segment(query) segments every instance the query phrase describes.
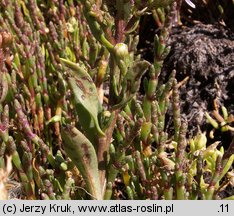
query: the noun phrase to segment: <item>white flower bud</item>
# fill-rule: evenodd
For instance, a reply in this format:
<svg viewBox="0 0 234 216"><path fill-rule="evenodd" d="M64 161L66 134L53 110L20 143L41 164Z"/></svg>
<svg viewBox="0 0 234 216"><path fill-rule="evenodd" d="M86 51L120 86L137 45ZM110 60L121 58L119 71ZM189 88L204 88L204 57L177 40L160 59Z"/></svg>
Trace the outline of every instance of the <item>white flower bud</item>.
<svg viewBox="0 0 234 216"><path fill-rule="evenodd" d="M129 57L128 46L126 44L122 43L119 43L115 45L114 50L117 58L119 58L119 60L123 59L124 61L124 59Z"/></svg>

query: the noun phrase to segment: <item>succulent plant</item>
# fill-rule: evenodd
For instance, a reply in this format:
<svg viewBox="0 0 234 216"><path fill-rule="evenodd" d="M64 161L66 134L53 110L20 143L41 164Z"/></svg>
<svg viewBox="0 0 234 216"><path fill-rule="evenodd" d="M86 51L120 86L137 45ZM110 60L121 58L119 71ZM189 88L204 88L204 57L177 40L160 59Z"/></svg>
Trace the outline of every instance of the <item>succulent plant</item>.
<svg viewBox="0 0 234 216"><path fill-rule="evenodd" d="M1 0L0 5L0 86L0 169L7 169L9 175L9 165L4 164L7 156L11 155L15 181L21 183L22 191L18 198L29 199L120 199L118 178L122 183L126 199L219 199L219 193L222 189L222 182L227 179L234 159L232 142L226 151L216 143L208 145L205 133L199 132L195 137L187 139L187 122L181 117L180 106L179 86L175 77L176 71L171 71L167 83L159 84L160 74L163 63L170 49L167 45L176 10L176 1L72 1ZM138 52L140 18L150 13L161 28L154 38L154 62L147 62ZM223 130L231 120L223 107L223 118L216 112L214 113L220 124L207 114L208 121L217 129ZM168 133L166 126L166 114L172 109L174 122L173 133ZM144 85L144 94L140 90L140 85ZM6 179L0 179L0 188ZM189 0L188 4L193 5Z"/></svg>

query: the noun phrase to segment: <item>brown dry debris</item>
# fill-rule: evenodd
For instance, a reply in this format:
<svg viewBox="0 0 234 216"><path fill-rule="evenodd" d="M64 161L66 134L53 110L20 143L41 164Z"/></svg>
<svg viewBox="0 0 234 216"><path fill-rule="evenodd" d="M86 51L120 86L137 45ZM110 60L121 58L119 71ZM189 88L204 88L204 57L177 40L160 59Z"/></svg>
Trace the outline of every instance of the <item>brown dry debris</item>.
<svg viewBox="0 0 234 216"><path fill-rule="evenodd" d="M0 200L7 200L8 198L8 192L6 186L8 179L8 177L12 169L11 158L11 156L8 156L7 159L6 168L4 169L0 169Z"/></svg>

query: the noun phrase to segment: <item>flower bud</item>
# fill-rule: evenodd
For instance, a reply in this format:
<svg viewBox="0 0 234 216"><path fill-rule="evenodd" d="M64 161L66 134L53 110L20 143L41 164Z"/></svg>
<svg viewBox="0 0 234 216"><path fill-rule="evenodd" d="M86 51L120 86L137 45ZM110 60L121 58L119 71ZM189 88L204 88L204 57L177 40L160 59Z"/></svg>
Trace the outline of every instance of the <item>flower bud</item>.
<svg viewBox="0 0 234 216"><path fill-rule="evenodd" d="M128 46L126 44L122 43L119 43L115 45L114 50L116 56L119 60L122 59L124 60L125 59L129 57Z"/></svg>
<svg viewBox="0 0 234 216"><path fill-rule="evenodd" d="M196 147L197 150L204 149L206 146L207 141L206 134L204 133L199 133L196 137L195 141Z"/></svg>

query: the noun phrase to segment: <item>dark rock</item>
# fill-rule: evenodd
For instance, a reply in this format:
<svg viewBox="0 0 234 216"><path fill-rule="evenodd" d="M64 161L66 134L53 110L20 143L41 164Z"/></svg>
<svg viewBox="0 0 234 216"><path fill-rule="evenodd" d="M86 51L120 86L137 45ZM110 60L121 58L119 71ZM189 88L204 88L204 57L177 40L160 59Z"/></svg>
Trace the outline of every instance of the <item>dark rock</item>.
<svg viewBox="0 0 234 216"><path fill-rule="evenodd" d="M171 50L165 61L161 76L164 81L166 81L172 69L176 69L177 73L176 77L179 82L189 75L189 81L180 88L181 100L181 110L188 120L189 130L190 134L194 134L197 130L198 126L204 130L208 131L212 128L206 123L206 119L204 115L206 111L212 111L214 108L214 101L216 98L220 106L224 105L230 114L234 112L234 90L234 33L230 32L219 25L210 25L198 24L192 27L177 27L173 28L171 36L168 41L168 45L171 46ZM224 138L227 140L221 140L228 146L231 140L231 133L227 133ZM216 134L218 139L220 136Z"/></svg>

